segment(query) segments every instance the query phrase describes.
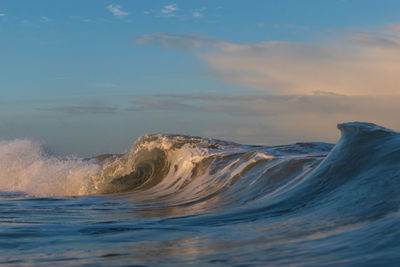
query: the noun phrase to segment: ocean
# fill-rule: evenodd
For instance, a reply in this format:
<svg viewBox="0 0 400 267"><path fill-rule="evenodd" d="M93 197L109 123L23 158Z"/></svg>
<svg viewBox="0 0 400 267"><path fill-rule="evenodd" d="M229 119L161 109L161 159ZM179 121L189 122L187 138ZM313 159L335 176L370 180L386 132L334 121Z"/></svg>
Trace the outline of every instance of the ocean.
<svg viewBox="0 0 400 267"><path fill-rule="evenodd" d="M0 264L6 266L178 266L186 265L211 266L400 266L400 133L369 123L352 122L337 125L342 134L337 144L314 142L275 146L261 146L243 145L231 142L190 136L161 134L141 136L126 154L101 155L92 158L62 157L53 154L41 144L28 140L0 141Z"/></svg>

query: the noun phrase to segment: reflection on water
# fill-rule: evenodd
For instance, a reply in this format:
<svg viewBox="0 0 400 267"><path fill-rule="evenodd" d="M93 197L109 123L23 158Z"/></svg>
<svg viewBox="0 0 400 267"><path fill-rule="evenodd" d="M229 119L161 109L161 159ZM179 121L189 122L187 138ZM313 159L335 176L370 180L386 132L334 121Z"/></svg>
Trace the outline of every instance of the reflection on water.
<svg viewBox="0 0 400 267"><path fill-rule="evenodd" d="M113 265L140 265L157 264L180 265L184 264L233 265L247 264L254 265L282 265L291 264L300 265L319 264L327 262L334 264L364 264L380 255L384 255L379 262L385 262L390 265L398 259L400 230L398 226L400 221L400 212L392 213L376 221L363 221L352 216L337 218L322 216L315 210L296 215L292 214L277 216L262 216L246 221L237 220L238 216L244 216L241 209L237 210L197 213L193 210L190 216L185 208L179 216L180 207L170 207L163 213L159 213L163 208L137 208L131 200L125 196L102 196L56 199L37 199L3 195L0 202L2 212L0 216L1 220L0 246L2 251L0 264L20 265L52 265L59 261L63 265L75 265L92 264L108 266ZM226 217L218 215L225 212L232 214ZM366 250L372 254L365 255ZM392 231L389 236L386 231Z"/></svg>

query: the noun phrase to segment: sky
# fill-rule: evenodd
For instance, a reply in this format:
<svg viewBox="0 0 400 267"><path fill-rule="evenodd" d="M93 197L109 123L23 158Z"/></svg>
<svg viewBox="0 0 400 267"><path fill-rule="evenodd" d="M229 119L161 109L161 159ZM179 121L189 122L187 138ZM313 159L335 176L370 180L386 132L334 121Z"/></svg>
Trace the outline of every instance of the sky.
<svg viewBox="0 0 400 267"><path fill-rule="evenodd" d="M365 121L400 130L400 24L400 1L394 0L325 0L258 0L244 1L226 0L192 1L80 0L0 0L0 140L27 138L42 142L61 155L87 156L105 153L126 152L138 136L155 133L176 133L228 140L242 143L272 145L311 141L336 142L340 135L335 125L348 121Z"/></svg>

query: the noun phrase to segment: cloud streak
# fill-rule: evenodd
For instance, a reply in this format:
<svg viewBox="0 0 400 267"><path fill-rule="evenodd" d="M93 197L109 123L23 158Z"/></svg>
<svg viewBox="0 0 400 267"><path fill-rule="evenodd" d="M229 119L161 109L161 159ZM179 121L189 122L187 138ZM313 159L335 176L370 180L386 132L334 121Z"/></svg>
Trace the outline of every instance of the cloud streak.
<svg viewBox="0 0 400 267"><path fill-rule="evenodd" d="M354 96L319 93L311 95L277 95L253 94L241 95L203 94L198 95L188 94L163 94L148 96L132 102L136 110L144 111L149 110L154 111L187 113L188 114L203 114L202 117L209 116L208 113L228 116L233 119L237 119L242 123L247 122L246 127L240 126L248 129L246 137L250 139L240 139L246 142L252 141L259 142L263 140L267 143L303 141L310 140L318 140L335 142L339 133L335 128L337 123L348 121L366 121L378 123L394 129L400 129L400 123L397 116L399 109L398 104L400 100L400 95L382 96ZM228 133L219 131L217 138L233 138ZM275 141L271 141L272 133L281 133L281 138L275 137ZM257 136L250 138L252 130ZM260 135L261 131L265 136Z"/></svg>
<svg viewBox="0 0 400 267"><path fill-rule="evenodd" d="M209 95L173 94L155 95L141 99L132 103L137 110L158 110L164 113L170 112L190 114L202 117L214 114L230 120L221 128L209 129L210 136L225 139L233 139L240 142L257 142L274 144L301 141L317 140L335 142L339 136L339 132L335 129L337 123L349 121L365 121L377 123L400 131L400 122L397 117L400 112L400 77L397 73L400 69L400 24L395 24L369 31L335 31L327 32L328 36L318 42L310 43L271 41L236 43L196 33L183 34L156 33L143 36L136 40L136 45L159 45L170 50L188 51L207 64L215 76L228 83L259 90L260 94L229 95L215 94Z"/></svg>
<svg viewBox="0 0 400 267"><path fill-rule="evenodd" d="M342 32L340 37L333 36L327 40L316 44L274 41L243 43L234 43L199 34L189 34L183 35L159 33L143 36L137 40L137 44L158 44L170 49L192 51L211 67L215 75L226 82L245 87L253 88L278 94L305 94L309 95L316 91L332 92L337 94L356 95L383 95L400 94L400 77L398 73L400 66L400 25L391 25L377 31L361 32Z"/></svg>
<svg viewBox="0 0 400 267"><path fill-rule="evenodd" d="M120 5L113 5L111 4L107 6L107 8L114 16L119 17L123 17L129 15L129 13L124 11L122 11L122 9Z"/></svg>
<svg viewBox="0 0 400 267"><path fill-rule="evenodd" d="M61 106L43 109L39 109L42 111L46 111L57 112L75 115L92 114L111 114L119 111L121 110L117 107L113 106L109 106L102 103L90 103L86 105L81 105Z"/></svg>
<svg viewBox="0 0 400 267"><path fill-rule="evenodd" d="M174 13L180 9L178 8L177 4L172 4L168 5L164 6L164 7L161 11L161 13L165 14L169 16L174 16Z"/></svg>

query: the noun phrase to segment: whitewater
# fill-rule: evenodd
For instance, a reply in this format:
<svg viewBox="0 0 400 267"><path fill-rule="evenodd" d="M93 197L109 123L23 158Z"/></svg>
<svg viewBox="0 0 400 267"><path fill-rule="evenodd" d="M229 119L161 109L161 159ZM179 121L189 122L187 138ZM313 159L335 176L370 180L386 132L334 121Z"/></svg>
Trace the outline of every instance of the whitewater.
<svg viewBox="0 0 400 267"><path fill-rule="evenodd" d="M58 264L65 266L128 266L136 265L166 266L192 265L205 266L280 266L284 265L307 266L399 266L400 260L400 133L371 123L351 122L337 125L342 137L336 144L314 142L275 146L255 146L193 136L164 134L146 135L137 139L128 153L100 155L91 158L59 157L41 144L27 139L0 142L0 264L7 266L51 266Z"/></svg>

